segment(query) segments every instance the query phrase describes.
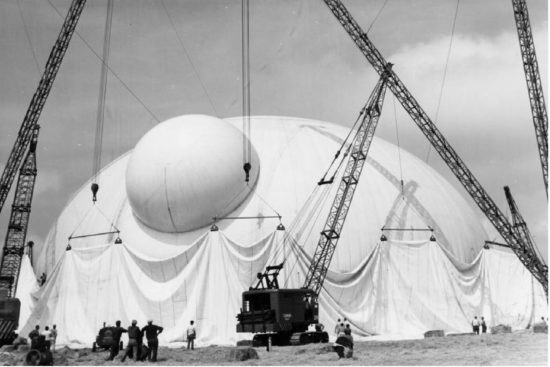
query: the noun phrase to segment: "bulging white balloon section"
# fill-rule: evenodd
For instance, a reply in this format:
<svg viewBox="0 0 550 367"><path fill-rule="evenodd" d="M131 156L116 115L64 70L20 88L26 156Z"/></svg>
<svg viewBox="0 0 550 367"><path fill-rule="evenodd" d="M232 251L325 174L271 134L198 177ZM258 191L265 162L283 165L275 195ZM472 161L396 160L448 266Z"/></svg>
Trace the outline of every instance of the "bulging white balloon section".
<svg viewBox="0 0 550 367"><path fill-rule="evenodd" d="M245 190L245 174L243 168L243 134L229 123L214 117L202 115L185 115L170 119L158 125L151 130L139 141L131 155L126 172L126 188L128 199L134 214L140 221L149 227L162 232L184 232L203 227L211 223L213 217L227 215L242 203L251 190ZM252 146L252 168L248 185L254 186L259 174L259 161L256 151Z"/></svg>

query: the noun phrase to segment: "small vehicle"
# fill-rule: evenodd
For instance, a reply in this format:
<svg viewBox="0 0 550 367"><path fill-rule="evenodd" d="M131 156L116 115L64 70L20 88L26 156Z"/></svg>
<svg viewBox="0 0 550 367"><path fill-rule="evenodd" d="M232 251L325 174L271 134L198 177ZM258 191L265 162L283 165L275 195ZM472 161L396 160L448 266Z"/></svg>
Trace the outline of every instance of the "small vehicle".
<svg viewBox="0 0 550 367"><path fill-rule="evenodd" d="M100 329L97 336L95 341L92 346L92 352L96 352L98 348L101 349L106 350L110 349L113 342L114 342L113 335L114 331L114 327L109 326L105 326ZM123 343L124 342L120 341L119 350L123 350Z"/></svg>
<svg viewBox="0 0 550 367"><path fill-rule="evenodd" d="M45 365L53 365L53 355L50 349L50 342L46 340L45 335L41 335L31 340L31 350L27 354L25 360L26 365L30 366Z"/></svg>

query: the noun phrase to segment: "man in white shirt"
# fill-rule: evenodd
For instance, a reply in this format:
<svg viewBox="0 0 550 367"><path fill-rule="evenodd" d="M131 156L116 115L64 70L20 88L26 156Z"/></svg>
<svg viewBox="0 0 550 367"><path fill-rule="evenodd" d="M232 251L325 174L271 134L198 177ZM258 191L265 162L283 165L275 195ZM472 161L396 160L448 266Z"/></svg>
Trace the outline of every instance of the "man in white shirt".
<svg viewBox="0 0 550 367"><path fill-rule="evenodd" d="M477 335L479 335L479 331L480 323L476 316L475 316L472 322L473 332Z"/></svg>
<svg viewBox="0 0 550 367"><path fill-rule="evenodd" d="M192 320L190 321L190 325L187 329L187 349L191 349L194 350L194 341L196 337L196 331L194 325L194 321Z"/></svg>

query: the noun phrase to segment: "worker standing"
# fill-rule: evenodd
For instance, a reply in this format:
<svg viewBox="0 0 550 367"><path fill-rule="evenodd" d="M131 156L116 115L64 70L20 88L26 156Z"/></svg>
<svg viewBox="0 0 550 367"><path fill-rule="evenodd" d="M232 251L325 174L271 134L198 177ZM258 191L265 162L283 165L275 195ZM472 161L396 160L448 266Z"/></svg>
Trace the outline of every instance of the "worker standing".
<svg viewBox="0 0 550 367"><path fill-rule="evenodd" d="M58 331L55 324L52 326L51 333L51 342L52 350L55 351L55 346L58 333Z"/></svg>
<svg viewBox="0 0 550 367"><path fill-rule="evenodd" d="M190 321L190 325L187 329L187 349L191 349L194 350L194 341L196 337L196 331L193 320Z"/></svg>
<svg viewBox="0 0 550 367"><path fill-rule="evenodd" d="M148 351L147 356L148 361L157 362L158 342L158 335L163 331L163 327L158 326L153 324L153 320L150 319L145 327L142 328L141 333L146 336L147 342Z"/></svg>
<svg viewBox="0 0 550 367"><path fill-rule="evenodd" d="M344 330L343 330L345 335L351 335L351 328L349 323L345 325Z"/></svg>
<svg viewBox="0 0 550 367"><path fill-rule="evenodd" d="M113 339L110 349L110 354L107 360L110 361L114 360L114 358L118 355L120 348L120 341L122 334L127 332L127 330L121 327L121 321L117 320L115 324L116 325L113 329L112 337Z"/></svg>
<svg viewBox="0 0 550 367"><path fill-rule="evenodd" d="M49 326L45 326L44 332L43 336L44 335L47 348L50 349L51 349L52 342L52 338L51 331L49 328Z"/></svg>
<svg viewBox="0 0 550 367"><path fill-rule="evenodd" d="M36 345L38 341L38 339L40 335L40 326L38 325L36 325L34 330L31 331L28 336L31 341L31 349L36 349L37 347Z"/></svg>
<svg viewBox="0 0 550 367"><path fill-rule="evenodd" d="M479 335L479 331L480 323L477 317L478 316L475 316L472 322L472 324L473 332L477 335Z"/></svg>
<svg viewBox="0 0 550 367"><path fill-rule="evenodd" d="M334 331L336 337L338 337L338 335L340 331L341 318L340 320L340 317L337 321Z"/></svg>
<svg viewBox="0 0 550 367"><path fill-rule="evenodd" d="M337 326L335 332L336 330L336 337L344 335L345 326L343 322L340 322Z"/></svg>
<svg viewBox="0 0 550 367"><path fill-rule="evenodd" d="M141 332L137 324L137 320L132 320L132 325L128 327L128 335L129 339L125 353L121 361L124 362L126 358L132 351L134 360L137 361L139 360L139 343L141 336Z"/></svg>
<svg viewBox="0 0 550 367"><path fill-rule="evenodd" d="M351 334L351 328L346 328L344 332L339 335L335 342L333 346L334 350L340 358L353 358L353 349L354 345L353 341L353 337Z"/></svg>
<svg viewBox="0 0 550 367"><path fill-rule="evenodd" d="M482 333L486 333L487 331L487 327L486 322L484 318L485 317L481 317L481 329Z"/></svg>

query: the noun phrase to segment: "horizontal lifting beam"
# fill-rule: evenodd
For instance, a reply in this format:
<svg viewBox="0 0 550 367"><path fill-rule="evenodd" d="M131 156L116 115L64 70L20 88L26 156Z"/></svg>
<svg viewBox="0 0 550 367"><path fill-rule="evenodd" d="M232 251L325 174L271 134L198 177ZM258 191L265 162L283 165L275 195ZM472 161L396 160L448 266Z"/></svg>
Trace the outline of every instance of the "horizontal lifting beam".
<svg viewBox="0 0 550 367"><path fill-rule="evenodd" d="M435 231L431 228L425 229L417 228L419 229L411 228L388 228L382 227L381 230L384 231L428 231L432 232Z"/></svg>
<svg viewBox="0 0 550 367"><path fill-rule="evenodd" d="M69 235L68 240L83 238L93 237L105 235L114 234L120 235L120 231L116 230L118 231L113 231L103 232L91 234L74 236L70 236Z"/></svg>
<svg viewBox="0 0 550 367"><path fill-rule="evenodd" d="M281 220L282 216L227 216L223 217L213 217L212 219L216 222L220 220L229 219L267 219L271 218L276 219L274 218Z"/></svg>

